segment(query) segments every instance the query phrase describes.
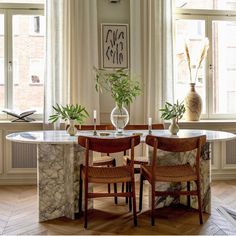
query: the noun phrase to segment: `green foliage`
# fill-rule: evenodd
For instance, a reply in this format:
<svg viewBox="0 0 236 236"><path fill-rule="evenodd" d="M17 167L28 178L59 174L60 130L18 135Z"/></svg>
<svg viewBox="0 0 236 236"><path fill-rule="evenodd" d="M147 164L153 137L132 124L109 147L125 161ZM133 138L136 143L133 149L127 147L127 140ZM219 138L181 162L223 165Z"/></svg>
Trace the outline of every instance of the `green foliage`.
<svg viewBox="0 0 236 236"><path fill-rule="evenodd" d="M64 121L71 120L69 119L75 120L80 124L84 123L84 119L88 117L89 117L89 115L85 108L85 107L82 106L77 104L75 105L68 105L64 106L56 104L56 106L53 106L54 111L55 109L55 114L51 115L49 119L49 121L53 123L57 121L60 118L64 120Z"/></svg>
<svg viewBox="0 0 236 236"><path fill-rule="evenodd" d="M123 69L120 69L110 72L100 69L100 70L95 68L96 72L96 83L95 88L97 92L99 92L97 91L103 92L103 90L110 92L113 99L114 99L118 106L120 108L123 104L127 106L139 95L141 94L141 87L139 82L131 79L128 73L128 72Z"/></svg>
<svg viewBox="0 0 236 236"><path fill-rule="evenodd" d="M161 108L160 110L162 113L161 118L163 118L165 120L169 120L173 118L177 118L177 120L181 119L182 118L185 111L186 110L184 105L183 102L179 103L177 99L177 102L173 104L172 104L168 102L165 103L164 108Z"/></svg>

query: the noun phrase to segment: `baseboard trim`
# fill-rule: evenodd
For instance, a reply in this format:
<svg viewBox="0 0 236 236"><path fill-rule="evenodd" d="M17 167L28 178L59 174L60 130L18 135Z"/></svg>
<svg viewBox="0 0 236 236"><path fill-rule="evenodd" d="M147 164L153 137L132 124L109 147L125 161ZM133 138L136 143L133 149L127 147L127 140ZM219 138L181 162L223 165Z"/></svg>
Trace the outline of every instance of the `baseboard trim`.
<svg viewBox="0 0 236 236"><path fill-rule="evenodd" d="M37 185L37 180L36 178L34 179L0 179L0 185Z"/></svg>
<svg viewBox="0 0 236 236"><path fill-rule="evenodd" d="M0 179L0 185L37 185L37 180L36 178L20 179L21 178L16 179L12 178L13 179ZM235 180L236 178L236 172L235 174L229 173L213 173L211 177L212 180ZM139 182L139 181L140 180L136 181Z"/></svg>
<svg viewBox="0 0 236 236"><path fill-rule="evenodd" d="M230 174L224 173L214 173L214 175L213 173L211 177L213 181L214 180L235 180L236 178L236 174L234 174L228 173Z"/></svg>

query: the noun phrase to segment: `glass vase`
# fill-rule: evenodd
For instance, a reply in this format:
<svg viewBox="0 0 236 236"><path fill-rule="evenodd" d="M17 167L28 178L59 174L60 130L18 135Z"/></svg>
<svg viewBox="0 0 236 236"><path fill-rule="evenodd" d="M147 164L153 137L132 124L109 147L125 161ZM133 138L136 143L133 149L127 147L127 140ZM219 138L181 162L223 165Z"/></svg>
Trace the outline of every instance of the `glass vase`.
<svg viewBox="0 0 236 236"><path fill-rule="evenodd" d="M122 135L124 127L128 124L129 120L129 114L126 108L122 105L120 106L116 105L116 106L112 111L110 117L110 119L112 124L116 129L116 134L118 135Z"/></svg>

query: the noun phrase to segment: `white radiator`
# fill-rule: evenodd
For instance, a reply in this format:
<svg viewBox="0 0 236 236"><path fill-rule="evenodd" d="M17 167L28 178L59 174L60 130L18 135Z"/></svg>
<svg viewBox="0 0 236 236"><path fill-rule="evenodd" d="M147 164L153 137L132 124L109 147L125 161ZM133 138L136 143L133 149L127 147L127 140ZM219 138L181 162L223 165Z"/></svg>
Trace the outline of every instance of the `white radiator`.
<svg viewBox="0 0 236 236"><path fill-rule="evenodd" d="M37 166L37 148L36 144L30 144L18 143L12 142L12 168L36 168Z"/></svg>
<svg viewBox="0 0 236 236"><path fill-rule="evenodd" d="M229 165L236 164L236 139L229 141L226 142L226 164L231 164Z"/></svg>

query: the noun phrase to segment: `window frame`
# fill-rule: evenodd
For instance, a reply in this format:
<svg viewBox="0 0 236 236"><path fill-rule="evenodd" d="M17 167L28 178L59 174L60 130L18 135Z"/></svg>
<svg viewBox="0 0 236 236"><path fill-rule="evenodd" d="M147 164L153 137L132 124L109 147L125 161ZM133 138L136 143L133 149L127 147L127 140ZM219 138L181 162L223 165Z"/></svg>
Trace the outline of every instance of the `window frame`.
<svg viewBox="0 0 236 236"><path fill-rule="evenodd" d="M212 22L219 20L228 21L232 21L232 20L236 22L236 11L230 10L231 11L225 10L227 11L221 10L213 10L191 9L186 9L174 8L173 16L174 34L174 56L175 54L175 42L176 37L175 32L175 23L177 19L201 20L205 20L205 36L208 37L210 46L207 56L205 60L206 70L206 102L206 113L201 115L201 119L236 119L236 113L220 114L213 113L213 108L214 110L213 103L214 103L213 98L213 77L212 70L210 70L210 65L212 65L213 58L212 57L212 46L211 48L212 42ZM175 86L176 77L177 65L175 63L174 68L174 88Z"/></svg>
<svg viewBox="0 0 236 236"><path fill-rule="evenodd" d="M13 45L12 24L12 20L14 15L35 15L44 16L44 4L33 4L4 3L0 3L0 14L4 14L4 77L5 79L4 84L5 88L4 93L5 100L4 107L12 109L13 105L13 88L14 84L13 77L13 70L9 68L11 67L10 63L13 62ZM42 120L44 112L40 113L39 112L32 115L31 117L37 120ZM2 120L9 119L7 115L0 110L0 119Z"/></svg>

